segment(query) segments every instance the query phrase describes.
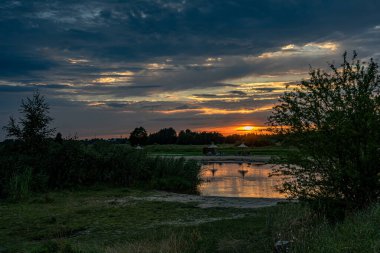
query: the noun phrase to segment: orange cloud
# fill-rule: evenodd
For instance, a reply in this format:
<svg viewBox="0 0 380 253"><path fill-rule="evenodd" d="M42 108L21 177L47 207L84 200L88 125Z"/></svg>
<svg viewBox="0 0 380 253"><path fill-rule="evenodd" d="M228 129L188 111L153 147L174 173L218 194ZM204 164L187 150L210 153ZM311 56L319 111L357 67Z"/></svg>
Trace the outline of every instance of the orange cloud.
<svg viewBox="0 0 380 253"><path fill-rule="evenodd" d="M193 112L197 114L206 115L210 115L223 114L221 115L228 114L248 114L256 112L266 111L271 110L273 106L271 104L270 106L266 106L258 108L252 109L241 109L231 110L216 108L207 108L209 107L190 109L182 109L166 110L156 111L156 112L164 114L173 114L180 113Z"/></svg>
<svg viewBox="0 0 380 253"><path fill-rule="evenodd" d="M303 56L308 55L306 56L313 55L323 55L335 53L337 49L338 49L340 45L336 42L326 42L318 43L312 42L300 46L293 44L289 44L282 47L281 50L277 51L263 53L257 57L261 59L280 57L299 56L299 55Z"/></svg>

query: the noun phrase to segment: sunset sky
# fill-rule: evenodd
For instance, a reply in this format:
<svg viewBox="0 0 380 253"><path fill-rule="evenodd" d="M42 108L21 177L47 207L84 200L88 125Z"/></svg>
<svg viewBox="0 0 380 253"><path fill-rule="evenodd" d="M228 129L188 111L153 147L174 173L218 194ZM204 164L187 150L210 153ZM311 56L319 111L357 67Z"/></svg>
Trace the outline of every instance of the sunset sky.
<svg viewBox="0 0 380 253"><path fill-rule="evenodd" d="M253 129L243 126L254 126L256 130L264 126L272 106L288 85L307 77L309 66L326 68L329 62L339 62L343 51L357 50L361 59L372 57L378 62L380 57L380 1L374 0L359 1L323 0L310 1L298 0L239 1L207 0L88 1L84 0L47 1L36 0L15 1L1 0L0 8L0 126L5 125L10 115L16 116L22 98L31 95L36 88L46 96L55 120L53 125L65 136L77 134L80 138L127 136L136 126L144 126L150 133L165 127L173 127L177 130L189 128L193 130L216 130L225 133L242 133ZM0 140L5 138L5 133L1 129Z"/></svg>

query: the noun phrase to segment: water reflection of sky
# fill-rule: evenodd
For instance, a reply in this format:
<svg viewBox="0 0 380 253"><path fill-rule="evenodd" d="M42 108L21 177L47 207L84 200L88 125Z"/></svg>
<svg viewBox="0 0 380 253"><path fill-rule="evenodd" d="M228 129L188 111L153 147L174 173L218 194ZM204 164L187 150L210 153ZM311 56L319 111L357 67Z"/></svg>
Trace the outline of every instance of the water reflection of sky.
<svg viewBox="0 0 380 253"><path fill-rule="evenodd" d="M201 176L204 181L199 187L201 195L206 196L244 197L273 198L284 198L284 195L276 191L274 187L280 183L281 179L274 177L268 177L274 165L267 164L241 163L243 164L235 163L208 163L210 164L203 164Z"/></svg>

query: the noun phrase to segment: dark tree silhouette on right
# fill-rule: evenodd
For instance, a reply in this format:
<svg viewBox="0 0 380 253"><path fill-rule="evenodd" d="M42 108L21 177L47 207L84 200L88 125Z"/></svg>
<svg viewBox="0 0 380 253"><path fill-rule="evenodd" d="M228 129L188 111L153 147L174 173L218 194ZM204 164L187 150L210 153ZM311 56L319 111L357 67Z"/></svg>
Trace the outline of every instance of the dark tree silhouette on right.
<svg viewBox="0 0 380 253"><path fill-rule="evenodd" d="M330 71L324 71L320 69L310 69L309 78L296 85L293 89L282 96L269 119L269 123L274 131L285 136L291 145L295 147L288 155L279 158L280 168L275 170L273 174L284 176L286 180L279 190L291 197L307 201L319 211L334 218L343 218L346 212L366 207L380 198L380 78L378 70L378 64L371 59L367 62L360 61L355 51L351 60L347 60L347 52L343 56L343 62L340 66L330 65Z"/></svg>

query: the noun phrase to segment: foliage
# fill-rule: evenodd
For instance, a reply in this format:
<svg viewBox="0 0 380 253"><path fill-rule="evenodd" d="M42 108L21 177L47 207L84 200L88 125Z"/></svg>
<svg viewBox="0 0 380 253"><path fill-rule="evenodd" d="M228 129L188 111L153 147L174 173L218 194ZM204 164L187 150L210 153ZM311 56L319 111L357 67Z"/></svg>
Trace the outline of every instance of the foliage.
<svg viewBox="0 0 380 253"><path fill-rule="evenodd" d="M154 159L150 160L150 164L149 168L155 168L150 172L152 175L152 182L153 188L163 190L178 192L182 192L193 193L198 192L196 188L199 182L199 174L200 170L199 165L196 161L188 161L183 158L177 159L165 159L158 157Z"/></svg>
<svg viewBox="0 0 380 253"><path fill-rule="evenodd" d="M242 143L246 144L248 146L259 147L270 146L277 142L279 142L279 140L278 136L264 135L263 135L252 133L248 134L234 134L226 136L224 142L233 144L238 145Z"/></svg>
<svg viewBox="0 0 380 253"><path fill-rule="evenodd" d="M177 135L175 130L171 127L170 128L166 128L162 129L155 133L150 134L148 138L148 143L151 144L175 144L177 141Z"/></svg>
<svg viewBox="0 0 380 253"><path fill-rule="evenodd" d="M21 106L19 112L23 116L20 119L20 123L17 123L15 119L11 115L8 125L3 127L9 137L14 137L21 141L25 143L27 148L33 151L40 148L42 143L55 132L55 128L50 128L49 125L53 119L49 115L49 107L45 100L44 96L40 95L39 91L35 91L32 98L26 98L26 100L22 100Z"/></svg>
<svg viewBox="0 0 380 253"><path fill-rule="evenodd" d="M22 149L22 144L15 142L11 144L3 144L0 149L0 162L2 166L0 173L0 196L20 198L29 191L44 191L48 189L61 189L100 184L105 184L117 186L142 186L146 188L151 188L169 190L181 192L196 192L196 187L199 181L198 175L200 168L200 164L182 159L158 158L148 156L146 152L134 149L128 146L101 142L88 145L76 140L63 140L62 143L50 140L45 152L37 154L20 154L19 150Z"/></svg>
<svg viewBox="0 0 380 253"><path fill-rule="evenodd" d="M223 143L224 139L224 138L220 133L216 132L194 132L188 129L184 131L182 130L179 132L178 139L177 143L183 145L190 145L188 144L195 145L201 145L199 144L208 145L212 143L212 142L217 143Z"/></svg>
<svg viewBox="0 0 380 253"><path fill-rule="evenodd" d="M208 132L204 131L200 132L192 131L190 129L182 130L179 133L177 137L176 132L173 128L164 128L155 133L149 134L147 144L169 144L192 145L210 145L211 143L220 144L226 143L227 144L232 144L239 145L244 142L246 145L251 146L259 147L272 145L276 142L278 142L278 136L262 135L253 133L240 135L236 134L225 136L217 132Z"/></svg>
<svg viewBox="0 0 380 253"><path fill-rule="evenodd" d="M63 142L63 138L61 133L59 131L56 135L55 140L54 138L55 142L62 144Z"/></svg>
<svg viewBox="0 0 380 253"><path fill-rule="evenodd" d="M142 127L138 127L132 132L129 139L129 143L134 146L139 145L153 145L157 144L162 145L171 145L175 144L184 145L210 145L211 143L220 144L229 144L240 145L242 142L251 147L260 147L271 146L281 144L283 138L278 135L272 135L251 133L245 134L235 134L224 136L218 132L208 132L204 131L200 132L193 131L189 129L181 130L177 136L177 134L175 129L171 127L161 129L158 131L145 136L146 130ZM94 138L96 139L86 139L81 141L90 144L101 141L105 141L117 144L127 144L128 142L126 138L114 138L106 140Z"/></svg>
<svg viewBox="0 0 380 253"><path fill-rule="evenodd" d="M224 136L218 132L205 132L207 131L198 132L189 130L191 129L181 130L177 136L177 134L175 129L171 127L162 129L145 137L146 130L142 127L138 127L131 134L130 139L129 139L132 145L141 145L146 144L150 145L154 144L167 145L171 144L188 145L208 145L212 143L219 144L233 144L237 145L244 143L249 146L259 147L272 145L275 143L280 141L279 136L271 135L265 135L253 133L245 134L235 134ZM115 142L114 138L112 141Z"/></svg>
<svg viewBox="0 0 380 253"><path fill-rule="evenodd" d="M146 130L142 127L141 126L136 128L131 132L129 139L130 142L132 146L139 145L145 145L147 141L148 137Z"/></svg>
<svg viewBox="0 0 380 253"><path fill-rule="evenodd" d="M287 135L289 143L297 148L278 162L287 164L274 173L289 178L281 190L293 197L313 202L313 206L326 213L333 209L332 217L344 216L344 210L351 210L367 206L378 199L380 195L380 155L379 151L380 139L380 78L378 72L378 65L371 59L368 63L359 61L355 52L352 61L347 60L346 53L339 68L331 64L331 73L318 69L310 71L310 79L297 84L293 91L287 92L283 95L269 120L278 132Z"/></svg>

